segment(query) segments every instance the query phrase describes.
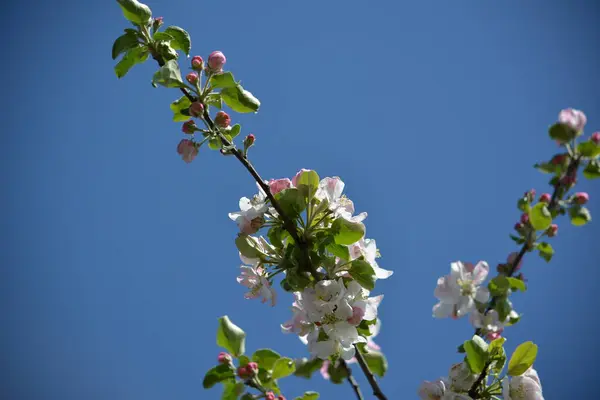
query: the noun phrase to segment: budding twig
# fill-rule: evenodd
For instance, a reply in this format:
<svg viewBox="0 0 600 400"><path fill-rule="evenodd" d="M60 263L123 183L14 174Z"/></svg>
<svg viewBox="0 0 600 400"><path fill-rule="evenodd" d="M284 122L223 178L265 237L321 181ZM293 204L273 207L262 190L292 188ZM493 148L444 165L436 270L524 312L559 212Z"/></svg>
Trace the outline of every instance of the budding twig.
<svg viewBox="0 0 600 400"><path fill-rule="evenodd" d="M373 395L380 400L387 400L387 398L382 391L377 382L374 375L370 370L362 354L355 343L355 356L359 364L369 383L373 390Z"/></svg>

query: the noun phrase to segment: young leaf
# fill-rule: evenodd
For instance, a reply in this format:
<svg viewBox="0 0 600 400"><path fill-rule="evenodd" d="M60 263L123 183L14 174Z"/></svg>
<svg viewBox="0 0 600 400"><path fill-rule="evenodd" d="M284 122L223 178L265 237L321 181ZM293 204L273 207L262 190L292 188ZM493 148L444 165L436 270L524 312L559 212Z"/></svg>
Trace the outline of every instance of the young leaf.
<svg viewBox="0 0 600 400"><path fill-rule="evenodd" d="M330 375L330 382L335 384L339 384L343 383L348 376L348 370L339 363L331 362L329 365L327 373Z"/></svg>
<svg viewBox="0 0 600 400"><path fill-rule="evenodd" d="M347 246L331 243L326 246L326 249L335 256L340 258L343 260L348 260L350 259L349 250Z"/></svg>
<svg viewBox="0 0 600 400"><path fill-rule="evenodd" d="M248 91L243 88L240 84L237 84L233 87L228 87L221 90L221 98L231 109L237 112L242 113L257 112L260 107L260 102Z"/></svg>
<svg viewBox="0 0 600 400"><path fill-rule="evenodd" d="M342 245L350 245L357 242L364 236L365 232L365 227L362 223L358 222L353 222L346 219L342 217L338 217L333 223L331 227L331 230L334 236L335 242Z"/></svg>
<svg viewBox="0 0 600 400"><path fill-rule="evenodd" d="M175 39L174 38L174 37L163 31L158 31L154 33L153 38L156 41L164 41L169 42Z"/></svg>
<svg viewBox="0 0 600 400"><path fill-rule="evenodd" d="M502 275L499 275L491 280L488 284L488 288L492 296L497 297L506 295L508 290L510 287L510 283L506 277Z"/></svg>
<svg viewBox="0 0 600 400"><path fill-rule="evenodd" d="M570 141L578 136L578 131L566 124L560 123L556 123L549 128L549 136L554 140L561 141L559 142L565 143Z"/></svg>
<svg viewBox="0 0 600 400"><path fill-rule="evenodd" d="M525 292L527 289L524 281L520 279L512 277L509 277L505 279L507 279L510 285L511 290L519 290L523 292Z"/></svg>
<svg viewBox="0 0 600 400"><path fill-rule="evenodd" d="M309 379L312 377L312 374L320 369L323 363L323 360L316 358L310 360L306 358L296 360L296 369L294 373L295 376L304 378Z"/></svg>
<svg viewBox="0 0 600 400"><path fill-rule="evenodd" d="M600 161L596 160L590 160L583 171L583 175L588 179L595 179L600 178Z"/></svg>
<svg viewBox="0 0 600 400"><path fill-rule="evenodd" d="M154 74L152 82L154 84L158 84L170 88L174 88L185 87L184 83L183 83L180 71L179 66L176 60L169 60Z"/></svg>
<svg viewBox="0 0 600 400"><path fill-rule="evenodd" d="M224 73L213 75L210 79L210 85L213 89L220 88L236 87L236 82L232 73L230 72L222 72Z"/></svg>
<svg viewBox="0 0 600 400"><path fill-rule="evenodd" d="M285 214L289 217L293 219L299 215L306 208L306 204L305 199L297 188L288 188L276 194L275 198L279 203Z"/></svg>
<svg viewBox="0 0 600 400"><path fill-rule="evenodd" d="M465 349L466 353L467 363L473 373L477 374L482 372L488 359L488 345L482 338L475 334L472 339L465 341L463 345Z"/></svg>
<svg viewBox="0 0 600 400"><path fill-rule="evenodd" d="M244 354L245 350L245 340L246 334L242 329L230 321L229 316L224 316L219 319L219 324L217 334L217 344L230 352L233 356L238 357Z"/></svg>
<svg viewBox="0 0 600 400"><path fill-rule="evenodd" d="M271 370L277 360L281 358L279 354L271 349L258 349L252 356L252 360L257 363L263 368L267 370Z"/></svg>
<svg viewBox="0 0 600 400"><path fill-rule="evenodd" d="M228 381L223 384L223 391L222 395L221 400L237 400L240 395L244 392L245 386L243 382Z"/></svg>
<svg viewBox="0 0 600 400"><path fill-rule="evenodd" d="M600 145L599 145L592 141L587 141L585 142L579 143L577 147L577 152L583 156L586 157L591 158L595 158L599 156L600 154Z"/></svg>
<svg viewBox="0 0 600 400"><path fill-rule="evenodd" d="M569 210L569 214L572 224L576 226L581 226L591 221L591 214L587 208L579 205L574 205Z"/></svg>
<svg viewBox="0 0 600 400"><path fill-rule="evenodd" d="M126 33L121 36L117 38L113 44L112 51L112 56L113 60L117 58L120 54L132 49L136 47L140 44L137 34L131 31L127 31Z"/></svg>
<svg viewBox="0 0 600 400"><path fill-rule="evenodd" d="M261 257L262 253L256 248L257 244L252 237L245 234L240 234L236 237L235 242L236 246L241 254L246 257L252 259L257 259Z"/></svg>
<svg viewBox="0 0 600 400"><path fill-rule="evenodd" d="M519 345L512 355L509 362L508 367L508 374L511 376L520 376L525 372L532 366L535 361L537 355L538 347L533 342L529 341Z"/></svg>
<svg viewBox="0 0 600 400"><path fill-rule="evenodd" d="M370 370L376 375L383 377L388 369L388 363L386 358L383 353L374 350L370 350L362 354Z"/></svg>
<svg viewBox="0 0 600 400"><path fill-rule="evenodd" d="M136 0L117 0L117 1L121 8L126 19L138 25L144 25L148 24L152 15L150 8L146 5L141 3Z"/></svg>
<svg viewBox="0 0 600 400"><path fill-rule="evenodd" d="M506 339L502 337L499 337L491 342L488 349L489 358L492 363L492 369L495 373L499 374L503 369L506 362L506 353L503 347L503 345Z"/></svg>
<svg viewBox="0 0 600 400"><path fill-rule="evenodd" d="M539 203L533 206L529 212L529 217L531 225L537 230L546 230L552 223L552 217L546 203Z"/></svg>
<svg viewBox="0 0 600 400"><path fill-rule="evenodd" d="M177 26L169 26L163 31L172 37L171 46L176 50L182 50L188 57L191 49L191 41L189 33L185 30Z"/></svg>
<svg viewBox="0 0 600 400"><path fill-rule="evenodd" d="M186 121L190 118L188 110L191 104L191 102L186 96L182 96L182 97L175 101L171 103L170 108L174 112L173 119L174 122L182 122Z"/></svg>
<svg viewBox="0 0 600 400"><path fill-rule="evenodd" d="M284 357L277 360L275 362L272 369L272 379L278 379L286 377L294 373L296 368L295 362L292 359Z"/></svg>
<svg viewBox="0 0 600 400"><path fill-rule="evenodd" d="M114 68L116 74L118 78L124 77L133 66L137 64L143 63L148 57L148 50L146 46L140 44L140 45L131 49L126 52L122 59L118 62Z"/></svg>
<svg viewBox="0 0 600 400"><path fill-rule="evenodd" d="M552 247L549 243L545 242L542 242L537 245L538 252L539 250L539 255L548 262L551 260L554 253L554 251Z"/></svg>
<svg viewBox="0 0 600 400"><path fill-rule="evenodd" d="M219 109L223 108L222 107L222 102L220 93L211 93L206 96L205 101L206 105L213 106Z"/></svg>
<svg viewBox="0 0 600 400"><path fill-rule="evenodd" d="M301 173L297 180L297 187L304 192L309 202L311 201L318 188L320 180L319 175L313 170L308 170Z"/></svg>
<svg viewBox="0 0 600 400"><path fill-rule="evenodd" d="M373 290L375 283L375 274L373 269L371 265L367 262L358 258L357 260L352 261L351 266L349 272L354 279L364 288L368 290Z"/></svg>
<svg viewBox="0 0 600 400"><path fill-rule="evenodd" d="M319 397L319 393L312 391L308 391L307 393L306 391L302 397L297 397L293 400L317 400Z"/></svg>
<svg viewBox="0 0 600 400"><path fill-rule="evenodd" d="M230 365L222 364L209 370L205 375L203 382L203 387L206 389L213 387L217 383L225 381L231 381L235 382L235 377L234 372Z"/></svg>

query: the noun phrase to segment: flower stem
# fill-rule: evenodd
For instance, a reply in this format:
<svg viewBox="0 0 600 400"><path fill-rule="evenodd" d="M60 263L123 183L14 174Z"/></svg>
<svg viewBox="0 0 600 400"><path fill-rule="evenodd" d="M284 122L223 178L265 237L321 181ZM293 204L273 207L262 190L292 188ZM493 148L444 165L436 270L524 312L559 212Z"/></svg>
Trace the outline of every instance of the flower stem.
<svg viewBox="0 0 600 400"><path fill-rule="evenodd" d="M372 389L373 391L373 395L380 400L387 400L387 397L383 393L376 380L373 373L370 370L362 354L358 348L355 343L355 356Z"/></svg>
<svg viewBox="0 0 600 400"><path fill-rule="evenodd" d="M361 390L359 385L355 379L352 375L352 371L351 369L343 359L341 361L341 365L346 369L347 375L347 380L350 384L355 393L358 400L364 400Z"/></svg>

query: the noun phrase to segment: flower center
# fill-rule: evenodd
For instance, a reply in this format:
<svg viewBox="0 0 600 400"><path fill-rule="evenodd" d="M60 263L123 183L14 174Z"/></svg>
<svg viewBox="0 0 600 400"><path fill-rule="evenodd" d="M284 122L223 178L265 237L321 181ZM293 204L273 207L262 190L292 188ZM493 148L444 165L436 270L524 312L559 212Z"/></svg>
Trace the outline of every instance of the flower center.
<svg viewBox="0 0 600 400"><path fill-rule="evenodd" d="M473 285L472 281L468 280L466 280L458 279L457 282L461 289L461 295L464 296L473 296L475 293L475 285Z"/></svg>

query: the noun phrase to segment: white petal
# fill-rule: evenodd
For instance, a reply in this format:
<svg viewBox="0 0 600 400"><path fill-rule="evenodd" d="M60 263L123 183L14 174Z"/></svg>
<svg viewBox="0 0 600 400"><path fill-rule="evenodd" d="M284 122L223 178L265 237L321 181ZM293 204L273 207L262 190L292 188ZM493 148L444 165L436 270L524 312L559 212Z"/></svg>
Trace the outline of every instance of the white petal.
<svg viewBox="0 0 600 400"><path fill-rule="evenodd" d="M341 356L344 360L348 360L352 359L355 355L355 350L354 346L351 346L347 347L342 347L341 352Z"/></svg>
<svg viewBox="0 0 600 400"><path fill-rule="evenodd" d="M383 299L384 295L378 295L380 296L373 297L368 299L364 317L365 320L372 320L376 318L377 317L377 313L378 307L381 302Z"/></svg>
<svg viewBox="0 0 600 400"><path fill-rule="evenodd" d="M481 285L486 278L489 272L489 268L488 264L484 261L480 261L475 267L472 274L473 274L473 283L476 285Z"/></svg>
<svg viewBox="0 0 600 400"><path fill-rule="evenodd" d="M475 298L478 302L485 303L489 300L490 294L488 289L483 287L479 287L476 292Z"/></svg>
<svg viewBox="0 0 600 400"><path fill-rule="evenodd" d="M455 284L455 280L450 276L446 276L438 279L436 287L434 291L434 296L440 300L447 303L452 304L456 304L460 296L460 288Z"/></svg>
<svg viewBox="0 0 600 400"><path fill-rule="evenodd" d="M458 317L462 317L470 312L475 309L475 304L473 298L470 296L461 296L457 305L457 311L456 313Z"/></svg>
<svg viewBox="0 0 600 400"><path fill-rule="evenodd" d="M376 278L379 279L386 279L392 275L393 273L393 271L388 270L381 268L377 266L372 266L375 273Z"/></svg>
<svg viewBox="0 0 600 400"><path fill-rule="evenodd" d="M454 305L446 303L442 303L440 302L433 307L433 316L436 318L446 318L452 315L454 310Z"/></svg>
<svg viewBox="0 0 600 400"><path fill-rule="evenodd" d="M466 269L464 265L461 261L458 261L451 263L451 275L454 280L459 279L463 280L465 279Z"/></svg>

